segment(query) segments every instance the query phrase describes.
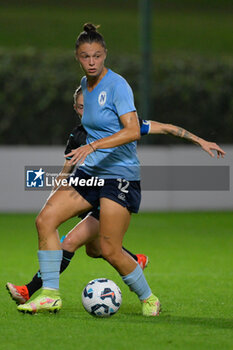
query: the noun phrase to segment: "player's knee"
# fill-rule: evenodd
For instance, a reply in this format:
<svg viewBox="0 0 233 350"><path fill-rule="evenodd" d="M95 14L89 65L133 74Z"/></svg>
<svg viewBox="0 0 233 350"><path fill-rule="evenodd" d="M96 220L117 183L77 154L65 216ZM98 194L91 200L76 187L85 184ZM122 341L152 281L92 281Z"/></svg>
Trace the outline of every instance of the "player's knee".
<svg viewBox="0 0 233 350"><path fill-rule="evenodd" d="M41 213L36 217L35 224L38 231L39 233L43 228L44 224L43 215L41 215Z"/></svg>
<svg viewBox="0 0 233 350"><path fill-rule="evenodd" d="M62 243L62 249L72 252L73 252L78 249L78 247L77 243L73 238L68 235L68 237L67 235Z"/></svg>
<svg viewBox="0 0 233 350"><path fill-rule="evenodd" d="M114 247L106 245L107 246L103 245L101 246L102 256L103 256L105 260L107 260L112 266L117 267L119 262L119 257L118 250Z"/></svg>
<svg viewBox="0 0 233 350"><path fill-rule="evenodd" d="M92 247L86 246L86 254L90 257L92 258L96 258L100 256L101 254L100 250L98 250Z"/></svg>
<svg viewBox="0 0 233 350"><path fill-rule="evenodd" d="M50 230L54 229L54 224L51 216L45 211L41 211L37 217L35 221L36 227L39 233L49 229Z"/></svg>

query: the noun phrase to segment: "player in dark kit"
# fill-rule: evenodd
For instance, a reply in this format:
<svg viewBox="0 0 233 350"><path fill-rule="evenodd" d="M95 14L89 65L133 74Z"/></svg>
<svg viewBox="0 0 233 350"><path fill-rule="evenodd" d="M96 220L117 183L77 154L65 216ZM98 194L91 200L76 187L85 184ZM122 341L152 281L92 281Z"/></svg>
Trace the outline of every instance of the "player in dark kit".
<svg viewBox="0 0 233 350"><path fill-rule="evenodd" d="M80 215L83 220L74 227L67 235L62 237L63 258L61 263L60 272L63 272L68 266L73 256L75 251L79 249L82 245L86 245L86 252L88 256L95 258L102 258L97 236L99 229L99 209L95 208L91 212ZM216 144L208 142L198 137L179 127L173 125L160 123L153 121L147 121L139 118L141 135L154 134L171 134L188 140L198 144L207 152L212 156L214 156L210 149L216 150L218 156L224 156L224 151L219 148ZM19 304L23 304L42 286L42 282L39 270L28 284L20 286L17 286L11 283L7 283L7 288L13 300L14 300ZM65 155L71 152L71 150L86 144L86 132L82 125L78 124L72 131L68 140L65 151ZM79 117L82 118L83 110L83 97L81 87L79 87L74 94L74 108ZM138 262L143 270L148 264L148 256L141 254L134 255L123 247L123 249L127 252ZM68 163L69 158L67 158L63 168L58 177L61 180L68 177L68 176L74 169L74 167ZM57 187L55 184L53 191L55 191Z"/></svg>

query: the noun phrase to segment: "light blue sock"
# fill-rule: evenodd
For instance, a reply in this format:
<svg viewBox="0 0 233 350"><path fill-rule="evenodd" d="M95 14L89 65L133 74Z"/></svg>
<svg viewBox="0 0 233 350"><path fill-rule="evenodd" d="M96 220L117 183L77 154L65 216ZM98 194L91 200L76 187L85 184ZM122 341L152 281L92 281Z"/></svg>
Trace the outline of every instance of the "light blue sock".
<svg viewBox="0 0 233 350"><path fill-rule="evenodd" d="M60 267L63 253L62 250L55 250L57 251L49 250L39 250L38 252L38 256L40 267L41 276L43 283L43 288L55 289L59 289L59 281Z"/></svg>
<svg viewBox="0 0 233 350"><path fill-rule="evenodd" d="M140 300L144 300L148 298L152 293L150 288L146 280L142 270L139 264L137 264L137 267L129 274L125 276L122 276L123 281L129 286L131 290L137 294Z"/></svg>

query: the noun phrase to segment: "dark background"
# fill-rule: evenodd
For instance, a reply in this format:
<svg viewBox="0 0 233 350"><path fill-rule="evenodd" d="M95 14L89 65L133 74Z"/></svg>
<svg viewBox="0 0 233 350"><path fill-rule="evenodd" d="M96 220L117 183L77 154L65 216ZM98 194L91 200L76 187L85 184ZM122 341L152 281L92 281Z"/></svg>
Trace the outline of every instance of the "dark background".
<svg viewBox="0 0 233 350"><path fill-rule="evenodd" d="M125 77L133 88L136 106L142 118L143 114L140 97L140 84L144 69L141 58L141 15L139 9L139 1L128 0L76 1L19 1L9 0L7 2L1 1L0 9L0 144L44 144L51 145L64 144L70 131L77 121L72 105L72 96L83 74L74 58L74 46L76 38L86 21L101 25L100 31L104 36L109 50L106 65ZM225 0L155 1L151 0L151 59L152 63L150 71L151 83L150 88L151 94L149 119L179 125L204 138L220 143L233 143L233 137L233 27L232 2ZM184 141L171 137L151 136L141 139L143 143L179 143Z"/></svg>

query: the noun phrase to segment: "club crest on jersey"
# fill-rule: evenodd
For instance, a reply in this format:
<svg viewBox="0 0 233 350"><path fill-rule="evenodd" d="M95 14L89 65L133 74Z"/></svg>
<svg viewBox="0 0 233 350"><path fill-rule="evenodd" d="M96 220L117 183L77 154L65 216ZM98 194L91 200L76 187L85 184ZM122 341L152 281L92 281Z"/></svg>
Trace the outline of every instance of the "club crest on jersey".
<svg viewBox="0 0 233 350"><path fill-rule="evenodd" d="M98 102L100 106L102 106L106 103L107 93L104 91L103 91L99 94L98 98Z"/></svg>

